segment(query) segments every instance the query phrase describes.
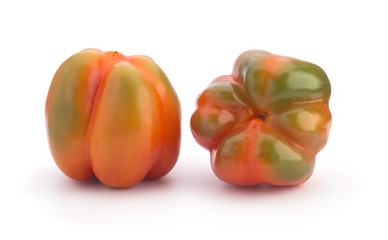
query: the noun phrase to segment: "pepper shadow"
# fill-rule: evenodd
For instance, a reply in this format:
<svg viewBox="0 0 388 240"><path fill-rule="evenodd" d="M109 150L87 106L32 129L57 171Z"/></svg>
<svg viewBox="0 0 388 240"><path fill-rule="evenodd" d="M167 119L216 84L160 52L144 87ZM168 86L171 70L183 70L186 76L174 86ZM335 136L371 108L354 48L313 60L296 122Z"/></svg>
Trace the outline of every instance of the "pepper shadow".
<svg viewBox="0 0 388 240"><path fill-rule="evenodd" d="M73 188L74 191L106 192L123 193L132 192L139 193L149 191L154 191L160 189L165 188L171 185L171 181L167 178L153 179L144 178L142 181L135 185L130 187L125 187L121 188L113 187L108 186L99 181L95 176L90 179L82 181L71 180L67 182L69 188Z"/></svg>
<svg viewBox="0 0 388 240"><path fill-rule="evenodd" d="M74 193L83 194L89 193L96 194L112 192L112 193L117 194L121 193L122 194L131 192L136 193L151 192L160 189L168 188L171 184L171 180L166 177L159 179L154 179L156 180L146 178L137 184L131 187L127 188L116 188L107 186L98 180L95 176L87 180L80 181L71 179L66 176L62 173L58 171L43 169L43 170L32 175L28 184L28 188L32 191L34 189L40 192L61 192L62 195L66 193L70 194Z"/></svg>
<svg viewBox="0 0 388 240"><path fill-rule="evenodd" d="M222 187L222 191L227 194L231 194L240 196L244 197L259 196L265 196L286 195L290 195L300 191L303 189L303 184L301 185L289 186L275 186L267 185L263 184L254 186L239 186L231 184L225 183Z"/></svg>

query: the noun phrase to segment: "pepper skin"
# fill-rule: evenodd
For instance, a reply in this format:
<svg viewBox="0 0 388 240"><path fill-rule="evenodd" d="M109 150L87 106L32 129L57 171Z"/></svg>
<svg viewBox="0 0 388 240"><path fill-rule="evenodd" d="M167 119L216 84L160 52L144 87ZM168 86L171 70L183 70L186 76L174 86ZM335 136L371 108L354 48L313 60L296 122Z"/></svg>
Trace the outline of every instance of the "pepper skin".
<svg viewBox="0 0 388 240"><path fill-rule="evenodd" d="M53 79L48 93L45 110L48 139L52 155L59 168L70 178L78 180L85 180L95 176L105 185L113 187L131 187L145 178L157 179L167 174L174 166L178 158L180 146L180 105L177 95L165 74L153 60L145 56L126 56L117 52L104 52L97 49L86 49L72 56L63 63L57 71Z"/></svg>
<svg viewBox="0 0 388 240"><path fill-rule="evenodd" d="M331 90L330 83L324 71L316 65L296 59L271 54L265 51L251 50L240 55L236 61L231 75L222 76L214 80L202 94L197 98L197 109L191 117L191 130L197 142L202 146L210 151L212 168L216 175L223 181L237 185L248 186L263 184L278 186L287 186L300 184L306 181L313 173L316 155L326 144L331 123L331 115L328 106Z"/></svg>

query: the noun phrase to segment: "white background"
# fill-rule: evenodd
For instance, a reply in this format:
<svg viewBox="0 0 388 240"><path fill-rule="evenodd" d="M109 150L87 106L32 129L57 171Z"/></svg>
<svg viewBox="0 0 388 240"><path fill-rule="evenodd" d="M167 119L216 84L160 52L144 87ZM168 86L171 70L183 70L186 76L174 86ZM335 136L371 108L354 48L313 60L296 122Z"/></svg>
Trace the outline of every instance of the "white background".
<svg viewBox="0 0 388 240"><path fill-rule="evenodd" d="M293 1L191 1L78 1L1 1L0 6L0 142L0 192L0 239L28 238L33 239L144 239L346 239L387 239L388 191L388 99L388 45L388 8L383 1L337 1L333 2ZM52 78L59 65L72 54L89 47L122 52L127 55L142 54L152 57L165 72L174 86L180 98L182 109L182 143L179 161L170 174L158 181L145 181L130 189L119 190L106 187L94 179L84 182L76 182L66 177L56 166L50 154L45 133L44 107L46 95ZM290 188L272 188L264 187L242 188L229 185L217 179L210 168L209 154L194 141L189 128L189 119L195 108L196 97L216 76L230 74L235 58L247 49L260 49L313 62L323 68L331 80L332 94L330 105L333 116L333 122L328 144L318 155L314 174L304 185Z"/></svg>

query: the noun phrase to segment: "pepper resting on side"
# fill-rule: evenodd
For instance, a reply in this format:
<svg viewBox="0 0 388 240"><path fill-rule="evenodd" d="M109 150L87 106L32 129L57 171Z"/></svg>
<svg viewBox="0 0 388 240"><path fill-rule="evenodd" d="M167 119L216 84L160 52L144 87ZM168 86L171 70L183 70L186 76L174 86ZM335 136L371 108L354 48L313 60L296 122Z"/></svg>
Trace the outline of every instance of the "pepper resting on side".
<svg viewBox="0 0 388 240"><path fill-rule="evenodd" d="M331 90L330 83L324 71L314 64L293 58L280 56L263 51L253 50L242 53L235 62L232 74L219 77L213 81L197 99L197 109L191 117L191 130L197 142L202 146L210 151L212 168L216 175L222 180L233 184L246 186L264 184L279 186L295 185L305 182L313 173L316 155L326 144L331 123L331 114L328 106Z"/></svg>

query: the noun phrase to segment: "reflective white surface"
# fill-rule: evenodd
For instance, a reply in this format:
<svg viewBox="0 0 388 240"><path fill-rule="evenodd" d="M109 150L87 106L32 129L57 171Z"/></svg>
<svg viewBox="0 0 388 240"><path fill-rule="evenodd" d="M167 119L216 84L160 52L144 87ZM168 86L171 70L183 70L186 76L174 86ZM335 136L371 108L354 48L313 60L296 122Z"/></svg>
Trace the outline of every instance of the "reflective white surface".
<svg viewBox="0 0 388 240"><path fill-rule="evenodd" d="M387 75L388 35L386 28L388 17L384 1L361 3L354 1L300 1L263 1L212 1L174 2L166 0L153 2L139 1L130 2L104 1L68 1L62 3L51 1L1 1L0 6L0 94L0 142L1 226L0 239L168 239L356 239L388 239L386 225L388 213L387 203L388 163L386 152L388 145ZM60 63L73 53L88 47L97 47L103 50L115 50L130 54L145 54L151 56L167 74L180 98L182 106L182 149L177 165L168 176L160 181L146 181L131 189L121 190L110 189L93 180L79 183L69 179L59 171L50 155L44 125L44 105L50 82ZM189 119L195 108L195 97L219 74L230 72L233 62L239 54L248 49L263 49L280 54L308 60L322 67L330 78L333 90L330 103L333 119L330 138L326 147L319 153L313 176L303 185L291 188L240 188L221 182L210 169L209 153L195 142L189 129Z"/></svg>

